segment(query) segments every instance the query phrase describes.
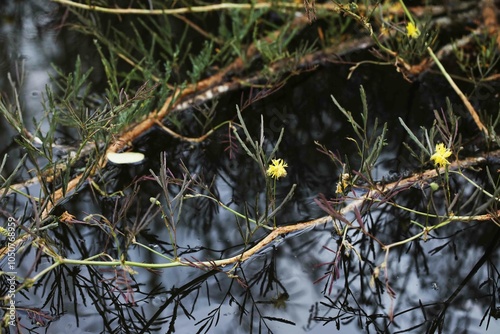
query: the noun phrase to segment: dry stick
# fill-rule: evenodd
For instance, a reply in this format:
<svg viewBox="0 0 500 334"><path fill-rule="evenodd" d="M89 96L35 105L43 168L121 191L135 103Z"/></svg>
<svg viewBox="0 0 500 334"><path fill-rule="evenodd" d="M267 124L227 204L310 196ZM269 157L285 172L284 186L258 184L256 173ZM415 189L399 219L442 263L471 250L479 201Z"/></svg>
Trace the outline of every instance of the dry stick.
<svg viewBox="0 0 500 334"><path fill-rule="evenodd" d="M263 239L251 248L242 253L232 257L220 260L208 261L198 261L180 260L181 264L193 266L202 268L207 267L213 267L214 265L218 267L223 267L230 264L241 263L249 259L253 255L258 252L281 235L306 229L312 227L330 222L332 218L330 216L326 216L317 219L302 223L291 225L277 227Z"/></svg>
<svg viewBox="0 0 500 334"><path fill-rule="evenodd" d="M474 121L480 130L484 132L487 137L489 136L487 129L481 121L479 116L470 102L460 89L455 83L434 53L430 47L426 48L440 70L450 85L459 96L464 104L471 115Z"/></svg>
<svg viewBox="0 0 500 334"><path fill-rule="evenodd" d="M179 134L162 124L159 120L155 120L156 125L157 125L162 129L173 137L182 141L184 141L192 143L198 143L202 142L216 131L213 129L210 130L205 134L199 137L187 137Z"/></svg>
<svg viewBox="0 0 500 334"><path fill-rule="evenodd" d="M304 7L304 4L300 3L282 2L273 2L275 1L248 4L228 3L224 3L211 5L164 9L150 9L128 8L111 8L99 6L82 4L69 0L51 0L54 2L73 7L88 10L110 14L121 15L131 14L140 15L175 15L193 13L201 13L231 9L247 10L273 8L280 8L299 9ZM341 6L334 4L315 4L315 8L319 8L329 10L338 11Z"/></svg>
<svg viewBox="0 0 500 334"><path fill-rule="evenodd" d="M155 9L125 8L114 8L83 4L70 0L50 0L53 2L72 7L109 14L120 15L176 15L192 13L200 13L233 9L244 10L276 8L293 9L300 9L304 8L304 3L282 2L277 2L271 1L265 2L244 4L234 3L225 3L202 6L196 6L175 8ZM426 14L437 15L449 12L449 8L442 6L415 6L410 9L418 16L422 16ZM313 7L317 10L325 10L337 12L342 11L349 10L349 5L345 5L333 3L315 3ZM474 1L463 1L459 4L454 6L453 10L459 12L469 8L471 3L476 2ZM392 5L386 6L382 5L382 7L387 9L390 14L395 14L399 15L403 12L400 6ZM358 11L363 12L371 12L381 5L371 6L358 5Z"/></svg>

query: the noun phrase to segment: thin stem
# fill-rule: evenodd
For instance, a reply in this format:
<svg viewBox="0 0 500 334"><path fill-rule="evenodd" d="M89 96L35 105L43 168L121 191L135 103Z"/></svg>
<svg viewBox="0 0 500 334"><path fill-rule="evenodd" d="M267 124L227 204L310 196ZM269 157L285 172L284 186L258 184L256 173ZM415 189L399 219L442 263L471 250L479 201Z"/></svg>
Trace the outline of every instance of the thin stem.
<svg viewBox="0 0 500 334"><path fill-rule="evenodd" d="M459 175L464 178L468 182L476 188L480 190L482 193L496 201L500 201L500 198L495 196L486 190L471 179L466 176L460 171L450 171L450 173L454 173Z"/></svg>
<svg viewBox="0 0 500 334"><path fill-rule="evenodd" d="M150 9L128 8L110 8L99 6L82 4L69 0L51 0L54 2L73 7L88 10L110 14L117 14L154 15L175 15L191 13L203 13L231 9L241 10L264 9L275 7L280 8L287 8L298 9L303 8L303 3L275 2L267 2L246 4L228 3L224 3L211 5L164 9ZM339 10L339 5L323 4L322 8L328 8L334 10Z"/></svg>
<svg viewBox="0 0 500 334"><path fill-rule="evenodd" d="M267 229L271 230L274 228L264 225L259 225L257 221L246 216L234 210L227 206L223 203L212 197L206 195L200 194L196 194L194 195L185 195L184 198L188 198L203 197L211 200L215 202L238 217L245 219L257 225L257 226L261 226Z"/></svg>
<svg viewBox="0 0 500 334"><path fill-rule="evenodd" d="M429 54L431 56L443 75L454 90L460 98L471 115L474 121L480 130L483 131L486 136L489 136L488 130L481 121L479 116L470 102L453 80L439 60L430 47L427 48Z"/></svg>
<svg viewBox="0 0 500 334"><path fill-rule="evenodd" d="M167 127L163 124L157 119L155 119L155 123L159 126L166 132L173 136L173 137L183 141L195 143L199 143L205 140L211 135L218 129L223 126L227 124L231 124L232 122L231 120L227 121L225 121L219 124L205 134L199 137L186 137L175 132Z"/></svg>
<svg viewBox="0 0 500 334"><path fill-rule="evenodd" d="M414 26L415 24L415 22L411 14L406 6L407 5L405 5L403 0L399 0L400 3L403 9L403 10L410 21Z"/></svg>
<svg viewBox="0 0 500 334"><path fill-rule="evenodd" d="M175 261L174 259L164 255L153 249L143 244L136 241L135 238L134 239L132 242L132 243L141 247L145 249L150 251L150 252L159 256L169 261L173 262Z"/></svg>

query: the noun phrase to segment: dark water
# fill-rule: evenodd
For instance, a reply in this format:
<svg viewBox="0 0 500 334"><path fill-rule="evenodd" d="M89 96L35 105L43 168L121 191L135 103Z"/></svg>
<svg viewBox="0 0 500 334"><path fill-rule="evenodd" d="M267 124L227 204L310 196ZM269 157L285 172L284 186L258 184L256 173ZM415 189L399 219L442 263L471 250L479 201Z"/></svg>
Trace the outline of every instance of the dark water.
<svg viewBox="0 0 500 334"><path fill-rule="evenodd" d="M498 226L491 223L459 222L433 232L429 241L412 242L391 251L387 265L389 283L395 294L394 300L389 297L383 272L374 286L370 286L370 276L386 255L374 241L356 230L350 230L348 239L362 258L353 251L336 256L339 238L333 232L332 223L279 239L231 273L238 277L228 277L229 266L218 270L187 267L153 270L64 265L52 270L32 287L16 295L17 316L24 332L43 333L197 333L268 333L364 333L433 332L432 323L442 324L443 333L497 333L499 310ZM399 116L413 129L432 126L433 110L444 108L447 94L459 110L460 104L441 79L430 74L413 84L407 82L391 67L363 67L348 81L348 65L324 64L314 71L291 78L283 88L243 110L244 120L256 139L263 114L265 136L270 144L275 143L282 127L286 130L277 155L288 163L288 176L278 182L276 193L278 202L284 198L293 184L297 185L294 197L276 217L277 225L293 224L327 215L314 201L321 193L327 198L334 197L340 169L324 154L318 151L316 141L348 160L353 168L359 163L353 143L346 137L354 137L351 127L332 101L330 94L357 116L361 113L360 84L366 91L372 125L375 117L388 124L387 145L373 169L373 180L395 179L416 168L401 142L409 140L399 122ZM182 142L155 128L134 141L134 150L146 153L146 160L140 165L128 167L108 166L95 181L110 193L124 189L125 196L102 196L88 186L57 209L58 214L67 211L89 224L61 225L43 235L56 243L64 256L73 259L87 258L104 250L115 258L131 242L118 234L116 242L110 238L109 227L102 222L107 219L116 231L132 230L144 219L137 241L168 257L174 257L174 248L163 220L149 211L151 197L156 197L163 191L150 176L160 174L162 151L173 182L188 172L205 187L193 185L196 192L213 195L237 212L262 212L265 194L265 180L258 168L238 144L231 153L227 151L228 129L223 127L201 145ZM50 84L51 62L72 64L79 53L87 66L93 66L90 55L81 49L69 46L75 37L55 28L54 6L40 6L8 2L4 5L0 86L5 97L9 95L7 73L14 73L22 64L26 71L21 97L26 119L37 118L43 112L40 104L45 84ZM241 235L245 222L204 197L184 200L182 211L177 218L176 245L178 256L190 260L219 259L239 254L245 246ZM373 235L386 244L401 240L419 232L410 222L421 218L386 205L366 205L361 208L364 224ZM37 248L28 246L17 258L19 276L38 273L52 263L47 257L36 258ZM431 194L416 187L398 194L398 204L424 212L429 202L424 196L434 196L438 206L443 200L442 193ZM237 104L252 92L245 90L221 96L216 107L218 121L234 118ZM7 169L13 166L22 153L12 140L13 133L2 118L2 153L12 156ZM133 261L155 263L169 261L141 247L129 246L126 256ZM23 215L24 200L18 196L10 196L2 201L2 210L29 221L30 209ZM458 177L451 176L451 193L461 193L459 203L465 203L476 189ZM500 167L497 160L489 159L481 170L464 172L474 181L487 187L486 167L495 172ZM475 95L478 103L492 103L489 87ZM187 110L177 116L186 123L192 121L197 111ZM463 208L472 211L488 199L480 196ZM179 186L171 183L168 194L173 198L179 193ZM461 130L467 140L475 133L465 126ZM352 60L364 58L366 54L351 54ZM252 240L256 242L265 235L261 230ZM324 276L337 267L338 276ZM194 135L200 130L194 125L190 130ZM392 323L388 316L392 308L394 316ZM345 219L355 221L356 217L350 214Z"/></svg>

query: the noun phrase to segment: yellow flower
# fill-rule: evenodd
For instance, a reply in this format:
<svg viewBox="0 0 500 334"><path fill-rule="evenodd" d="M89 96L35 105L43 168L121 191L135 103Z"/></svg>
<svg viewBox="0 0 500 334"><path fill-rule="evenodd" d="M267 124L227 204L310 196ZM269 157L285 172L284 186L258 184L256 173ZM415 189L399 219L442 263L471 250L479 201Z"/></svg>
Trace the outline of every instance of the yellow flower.
<svg viewBox="0 0 500 334"><path fill-rule="evenodd" d="M336 193L339 194L343 194L344 190L346 189L348 185L348 181L350 176L348 173L344 173L339 176L339 180L336 187Z"/></svg>
<svg viewBox="0 0 500 334"><path fill-rule="evenodd" d="M270 164L267 171L267 175L273 178L278 179L287 175L286 169L284 168L288 167L287 163L282 159L272 159L271 166Z"/></svg>
<svg viewBox="0 0 500 334"><path fill-rule="evenodd" d="M390 31L388 27L385 25L383 25L380 29L380 35L383 36L388 36L390 35Z"/></svg>
<svg viewBox="0 0 500 334"><path fill-rule="evenodd" d="M343 190L342 183L340 180L337 184L336 189L335 193L336 192L338 194L343 194Z"/></svg>
<svg viewBox="0 0 500 334"><path fill-rule="evenodd" d="M435 165L442 167L448 165L449 163L447 159L447 158L451 156L452 152L447 148L445 147L443 143L441 143L436 145L435 152L431 157L432 158L429 159L434 160Z"/></svg>
<svg viewBox="0 0 500 334"><path fill-rule="evenodd" d="M420 36L420 32L418 28L411 22L409 22L406 27L407 32L407 36L410 38L416 39L417 38Z"/></svg>

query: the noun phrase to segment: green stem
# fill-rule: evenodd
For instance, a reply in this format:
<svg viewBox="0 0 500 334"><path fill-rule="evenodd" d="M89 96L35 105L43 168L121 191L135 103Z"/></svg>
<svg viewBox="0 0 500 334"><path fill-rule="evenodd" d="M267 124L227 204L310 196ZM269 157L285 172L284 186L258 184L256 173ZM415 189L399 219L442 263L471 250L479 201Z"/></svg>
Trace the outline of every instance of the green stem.
<svg viewBox="0 0 500 334"><path fill-rule="evenodd" d="M441 219L445 221L449 220L450 221L469 221L476 220L479 216L466 216L446 215L443 216L441 215L432 214L412 209L399 205L397 203L385 201L377 198L366 197L365 199L371 201L375 202L380 203L384 202L396 208L422 216L430 218L434 218ZM433 229L436 227L429 227ZM436 226L438 225L433 225Z"/></svg>
<svg viewBox="0 0 500 334"><path fill-rule="evenodd" d="M454 217L450 217L450 219L448 219L438 224L432 226L426 227L420 232L408 238L398 242L383 246L383 250L387 251L391 248L402 245L419 238L422 236L435 229L437 229L447 225L453 221L454 221Z"/></svg>
<svg viewBox="0 0 500 334"><path fill-rule="evenodd" d="M146 249L155 254L165 259L173 262L174 260L174 259L164 255L145 245L135 241L134 239L133 244L134 244Z"/></svg>
<svg viewBox="0 0 500 334"><path fill-rule="evenodd" d="M469 182L472 185L476 188L480 190L481 190L482 193L491 198L497 200L495 201L500 201L500 198L495 196L480 186L471 179L466 176L460 171L461 172L454 171L450 171L450 173L454 173L459 175Z"/></svg>
<svg viewBox="0 0 500 334"><path fill-rule="evenodd" d="M412 24L416 26L415 22L411 14L408 9L404 3L404 1L403 0L399 0L400 3L406 15Z"/></svg>
<svg viewBox="0 0 500 334"><path fill-rule="evenodd" d="M273 191L272 208L273 208L272 212L274 212L276 208L276 178L274 178L273 187ZM276 228L276 216L274 216L273 219L273 227Z"/></svg>
<svg viewBox="0 0 500 334"><path fill-rule="evenodd" d="M200 194L196 194L194 195L185 195L184 199L185 198L189 198L202 197L212 200L225 209L229 211L238 217L243 218L259 226L258 222L257 221L246 216L234 210L227 206L223 203L212 197L206 195ZM271 230L274 228L264 225L260 225L263 227L267 229Z"/></svg>

